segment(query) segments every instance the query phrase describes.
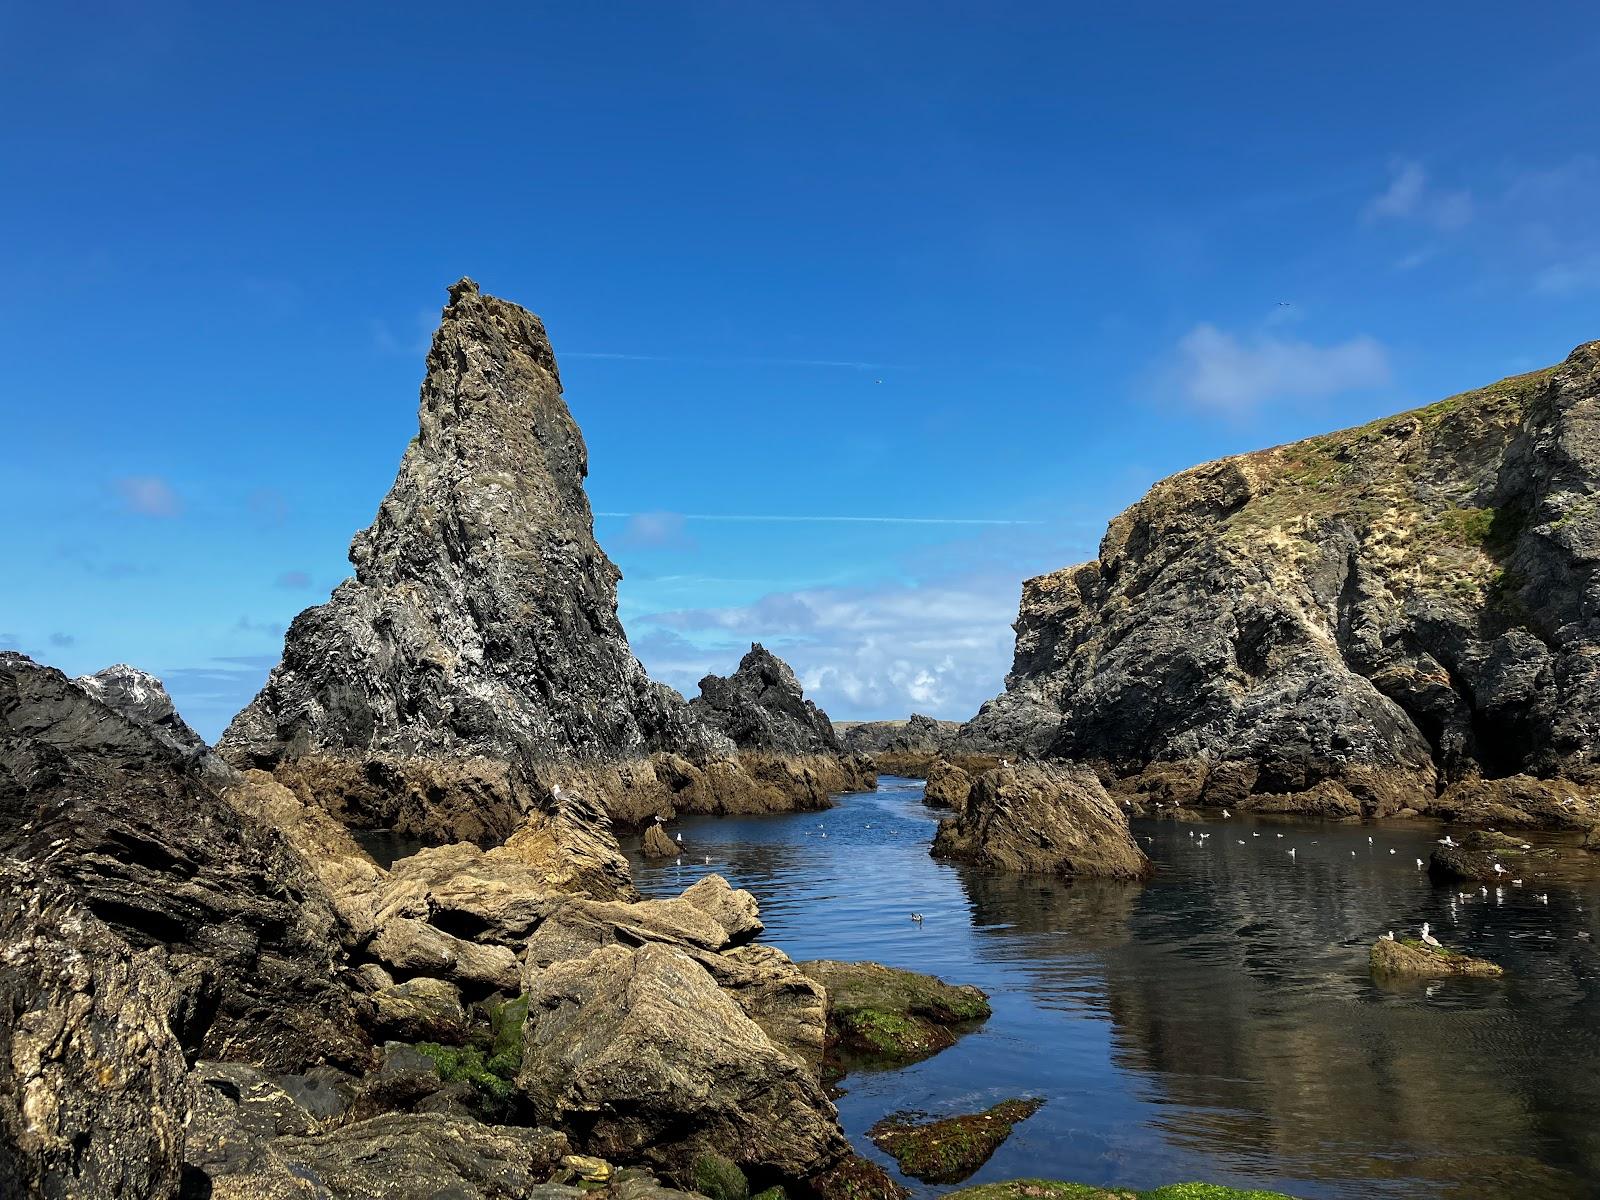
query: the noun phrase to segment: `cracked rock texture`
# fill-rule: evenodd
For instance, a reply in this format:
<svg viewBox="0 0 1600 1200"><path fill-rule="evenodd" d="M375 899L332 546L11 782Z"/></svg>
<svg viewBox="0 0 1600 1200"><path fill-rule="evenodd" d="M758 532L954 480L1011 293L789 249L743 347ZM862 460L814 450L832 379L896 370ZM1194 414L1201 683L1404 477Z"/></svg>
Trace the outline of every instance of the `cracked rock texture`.
<svg viewBox="0 0 1600 1200"><path fill-rule="evenodd" d="M724 812L820 805L852 783L825 717L803 702L788 667L764 655L760 688L751 671L714 685L696 712L674 690L650 680L629 647L617 615L617 569L598 547L583 482L589 465L583 439L564 400L556 360L540 319L463 279L454 286L429 352L421 392L419 430L372 525L354 537L349 554L356 575L291 623L282 660L254 701L232 721L218 748L234 765L263 768L352 827L388 827L436 841L502 842L560 786L592 795L620 823L636 826L677 811ZM761 749L748 764L740 761L734 742Z"/></svg>
<svg viewBox="0 0 1600 1200"><path fill-rule="evenodd" d="M1583 826L1600 816L1600 577L1600 342L1579 346L1564 363L1362 427L1199 466L1163 481L1110 524L1096 560L1024 584L1013 667L1004 694L985 705L957 740L967 747L1093 762L1120 785L1163 802L1295 808L1282 798L1315 792L1318 809L1380 816L1430 806L1452 783L1480 779L1527 799L1529 778L1569 780L1572 805L1546 804L1535 816L1545 823Z"/></svg>
<svg viewBox="0 0 1600 1200"><path fill-rule="evenodd" d="M166 1021L177 997L159 950L137 952L76 902L62 885L19 860L0 857L0 1074L0 1195L66 1200L82 1197L167 1197L174 1194L182 1167L183 1127L190 1105L184 1056Z"/></svg>
<svg viewBox="0 0 1600 1200"><path fill-rule="evenodd" d="M14 653L0 654L0 854L12 854L67 885L78 901L136 950L158 948L178 986L172 1022L186 1051L295 1069L319 1060L358 1061L368 1052L347 992L338 977L343 959L334 910L319 881L282 833L232 805L204 763L176 749L159 733L131 722L59 672Z"/></svg>

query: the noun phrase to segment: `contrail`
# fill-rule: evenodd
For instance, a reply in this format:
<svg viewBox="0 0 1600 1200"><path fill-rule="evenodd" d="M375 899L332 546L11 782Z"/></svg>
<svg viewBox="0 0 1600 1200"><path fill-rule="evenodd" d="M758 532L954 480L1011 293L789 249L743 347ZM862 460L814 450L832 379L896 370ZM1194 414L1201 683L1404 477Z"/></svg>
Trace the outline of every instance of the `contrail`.
<svg viewBox="0 0 1600 1200"><path fill-rule="evenodd" d="M910 369L897 364L846 360L818 360L793 358L676 356L609 352L566 351L560 357L564 359L583 359L674 363L721 366L778 366L836 368L859 370L895 370Z"/></svg>
<svg viewBox="0 0 1600 1200"><path fill-rule="evenodd" d="M1033 520L972 518L936 518L873 516L722 514L599 511L594 516L612 518L629 518L651 516L675 516L687 521L812 523L870 523L924 525L992 525L1005 526L1038 525L1044 522Z"/></svg>

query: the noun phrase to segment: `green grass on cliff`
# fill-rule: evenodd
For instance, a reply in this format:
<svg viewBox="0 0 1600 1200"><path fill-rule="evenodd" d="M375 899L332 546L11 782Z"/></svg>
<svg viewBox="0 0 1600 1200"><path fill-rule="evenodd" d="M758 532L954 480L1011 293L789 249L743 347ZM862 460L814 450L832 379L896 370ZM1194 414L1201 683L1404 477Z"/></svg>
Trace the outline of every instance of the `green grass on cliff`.
<svg viewBox="0 0 1600 1200"><path fill-rule="evenodd" d="M1024 1179L971 1187L946 1194L945 1200L1295 1200L1285 1194L1256 1189L1240 1189L1204 1183L1181 1183L1141 1192L1117 1188L1107 1189L1086 1185L1034 1179Z"/></svg>

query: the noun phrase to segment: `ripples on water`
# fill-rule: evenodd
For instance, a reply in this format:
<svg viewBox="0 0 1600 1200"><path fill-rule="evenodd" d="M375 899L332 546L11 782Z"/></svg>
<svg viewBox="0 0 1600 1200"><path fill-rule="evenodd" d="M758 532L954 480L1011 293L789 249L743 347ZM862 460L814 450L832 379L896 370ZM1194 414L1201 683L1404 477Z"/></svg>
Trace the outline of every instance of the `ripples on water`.
<svg viewBox="0 0 1600 1200"><path fill-rule="evenodd" d="M1136 820L1134 830L1160 870L1152 884L1128 885L982 873L932 860L927 850L939 814L921 804L921 781L885 778L878 791L845 797L826 813L677 821L686 849L681 862L645 860L627 843L638 885L649 895L672 895L711 870L759 896L768 939L796 958L871 959L980 986L990 994L995 1016L948 1051L906 1069L851 1074L838 1108L858 1150L893 1169L863 1134L883 1114L906 1108L947 1116L1022 1094L1048 1099L971 1182L1031 1175L1142 1188L1190 1178L1276 1188L1304 1197L1519 1198L1600 1196L1600 952L1577 932L1600 933L1600 864L1569 847L1547 877L1463 901L1414 865L1430 854L1438 829L1422 823L1355 825L1245 818L1195 824ZM1367 949L1382 931L1413 932L1426 919L1446 944L1502 963L1507 979L1381 988L1367 974Z"/></svg>

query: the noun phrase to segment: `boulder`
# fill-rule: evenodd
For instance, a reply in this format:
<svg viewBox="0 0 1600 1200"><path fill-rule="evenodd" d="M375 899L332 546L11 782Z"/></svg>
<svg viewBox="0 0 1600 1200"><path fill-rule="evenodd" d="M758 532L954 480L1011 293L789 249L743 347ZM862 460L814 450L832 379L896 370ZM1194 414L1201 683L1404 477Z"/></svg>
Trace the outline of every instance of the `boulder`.
<svg viewBox="0 0 1600 1200"><path fill-rule="evenodd" d="M483 1124L476 1121L434 1113L389 1113L312 1135L280 1138L271 1143L274 1152L323 1184L334 1197L382 1197L386 1200L436 1200L441 1197L471 1197L483 1200L539 1200L569 1194L566 1190L547 1194L542 1187L569 1149L566 1137L549 1129Z"/></svg>
<svg viewBox="0 0 1600 1200"><path fill-rule="evenodd" d="M895 1114L876 1123L867 1135L882 1150L895 1159L902 1173L927 1183L959 1183L973 1175L1009 1137L1015 1125L1029 1118L1043 1105L1042 1099L1009 1099L979 1113L926 1122L919 1121L916 1114Z"/></svg>
<svg viewBox="0 0 1600 1200"><path fill-rule="evenodd" d="M923 796L924 802L931 806L951 809L958 815L963 813L972 787L973 777L962 767L947 759L939 758L928 767Z"/></svg>
<svg viewBox="0 0 1600 1200"><path fill-rule="evenodd" d="M828 1052L834 1067L841 1071L851 1064L900 1065L924 1059L954 1044L958 1033L992 1014L985 993L969 985L950 985L934 977L873 963L812 960L797 964L799 970L826 990Z"/></svg>
<svg viewBox="0 0 1600 1200"><path fill-rule="evenodd" d="M642 840L642 851L648 857L661 858L674 857L682 853L679 847L658 822L648 826Z"/></svg>
<svg viewBox="0 0 1600 1200"><path fill-rule="evenodd" d="M1436 845L1430 856L1428 869L1431 877L1449 881L1468 881L1508 885L1513 879L1532 878L1553 862L1556 852L1545 849L1534 849L1520 838L1491 831L1470 831L1463 835L1459 844L1454 846Z"/></svg>
<svg viewBox="0 0 1600 1200"><path fill-rule="evenodd" d="M743 1169L796 1180L823 1170L849 1150L831 1106L811 1070L778 1048L694 956L664 941L647 941L640 945L606 944L584 955L539 966L531 946L526 985L529 1006L524 1056L518 1083L537 1119L571 1131L585 1152L612 1160L643 1161L682 1179L699 1155L710 1152L729 1154Z"/></svg>
<svg viewBox="0 0 1600 1200"><path fill-rule="evenodd" d="M759 906L754 896L746 890L732 888L725 878L713 872L702 877L682 893L681 899L705 913L720 925L726 934L728 947L742 945L753 940L763 932L765 927L759 916Z"/></svg>
<svg viewBox="0 0 1600 1200"><path fill-rule="evenodd" d="M68 1200L75 1197L167 1198L175 1193L181 1173L184 1128L192 1104L183 1052L166 1019L178 996L157 949L137 953L74 900L64 887L28 864L0 856L0 1195Z"/></svg>
<svg viewBox="0 0 1600 1200"><path fill-rule="evenodd" d="M1136 880L1146 877L1152 868L1129 832L1127 818L1091 771L1081 767L1033 763L997 768L976 778L964 811L940 824L932 849L934 856L966 860L995 870Z"/></svg>
<svg viewBox="0 0 1600 1200"><path fill-rule="evenodd" d="M1505 973L1500 966L1486 960L1475 958L1444 948L1432 948L1415 939L1396 940L1385 937L1375 941L1370 953L1370 969L1375 976L1404 977L1441 977L1445 976L1500 977Z"/></svg>
<svg viewBox="0 0 1600 1200"><path fill-rule="evenodd" d="M468 1018L462 1003L460 989L447 981L427 977L418 977L375 991L371 996L376 1012L375 1024L380 1033L408 1042L426 1041L454 1045L465 1042L468 1035Z"/></svg>
<svg viewBox="0 0 1600 1200"><path fill-rule="evenodd" d="M396 917L386 922L367 950L373 957L396 973L409 976L426 975L452 980L483 993L495 991L515 991L520 975L517 956L505 947L478 943L455 937L423 921L412 918Z"/></svg>

